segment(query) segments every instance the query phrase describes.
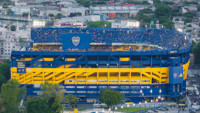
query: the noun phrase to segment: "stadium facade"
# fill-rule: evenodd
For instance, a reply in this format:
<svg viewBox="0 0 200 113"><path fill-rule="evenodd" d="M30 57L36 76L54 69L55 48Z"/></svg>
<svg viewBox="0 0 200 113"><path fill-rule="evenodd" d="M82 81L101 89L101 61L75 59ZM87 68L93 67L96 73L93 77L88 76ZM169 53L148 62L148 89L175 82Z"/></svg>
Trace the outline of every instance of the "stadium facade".
<svg viewBox="0 0 200 113"><path fill-rule="evenodd" d="M99 101L99 94L102 89L111 88L116 90L125 95L124 101L129 101L138 102L144 100L149 100L157 101L160 99L165 99L171 97L179 97L186 93L186 86L187 72L190 61L189 53L191 49L190 39L184 34L177 31L166 29L118 29L120 28L113 29L105 28L107 29L97 28L33 28L31 31L31 38L33 41L33 45L27 46L26 51L13 51L11 57L11 78L19 81L22 86L27 85L27 96L38 96L41 92L37 85L46 81L53 83L57 83L63 86L67 90L65 94L73 94L79 97L79 101L82 102L94 103Z"/></svg>

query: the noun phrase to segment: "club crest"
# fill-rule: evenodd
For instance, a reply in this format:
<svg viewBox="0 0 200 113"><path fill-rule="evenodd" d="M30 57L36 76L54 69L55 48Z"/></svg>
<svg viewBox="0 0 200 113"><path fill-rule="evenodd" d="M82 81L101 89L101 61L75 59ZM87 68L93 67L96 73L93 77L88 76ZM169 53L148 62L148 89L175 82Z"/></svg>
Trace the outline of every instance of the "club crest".
<svg viewBox="0 0 200 113"><path fill-rule="evenodd" d="M75 36L73 37L72 38L72 43L75 45L73 46L78 46L80 42L80 37L76 36Z"/></svg>
<svg viewBox="0 0 200 113"><path fill-rule="evenodd" d="M177 73L175 73L173 75L175 79L177 77Z"/></svg>

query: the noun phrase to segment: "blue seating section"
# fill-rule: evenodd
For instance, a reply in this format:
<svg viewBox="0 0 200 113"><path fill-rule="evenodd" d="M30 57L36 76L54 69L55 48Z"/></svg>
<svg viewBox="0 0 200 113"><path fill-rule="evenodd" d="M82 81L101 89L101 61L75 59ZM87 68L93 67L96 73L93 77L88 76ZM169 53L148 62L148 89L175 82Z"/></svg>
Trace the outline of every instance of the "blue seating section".
<svg viewBox="0 0 200 113"><path fill-rule="evenodd" d="M161 46L164 49L178 49L187 47L192 43L189 43L189 40L185 38L185 34L179 32L174 30L164 29L146 29L126 28L33 28L31 31L31 37L35 44L36 43L60 43L61 39L61 37L60 39L61 34L70 33L90 33L92 37L92 42L95 43L105 43L109 45L113 43L143 43Z"/></svg>

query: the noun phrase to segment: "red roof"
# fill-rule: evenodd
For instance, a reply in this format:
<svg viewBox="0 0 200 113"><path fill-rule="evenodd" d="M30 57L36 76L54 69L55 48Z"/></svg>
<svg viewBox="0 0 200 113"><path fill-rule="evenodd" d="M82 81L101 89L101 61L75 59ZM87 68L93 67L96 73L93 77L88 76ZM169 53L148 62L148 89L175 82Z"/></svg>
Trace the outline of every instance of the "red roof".
<svg viewBox="0 0 200 113"><path fill-rule="evenodd" d="M127 3L123 5L130 6L135 5L132 3Z"/></svg>

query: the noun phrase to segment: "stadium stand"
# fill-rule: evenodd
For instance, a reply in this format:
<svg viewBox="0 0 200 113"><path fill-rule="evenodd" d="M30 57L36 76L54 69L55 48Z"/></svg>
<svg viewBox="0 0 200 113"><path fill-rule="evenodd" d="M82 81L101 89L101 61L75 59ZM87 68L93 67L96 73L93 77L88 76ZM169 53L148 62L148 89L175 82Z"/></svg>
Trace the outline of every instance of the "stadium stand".
<svg viewBox="0 0 200 113"><path fill-rule="evenodd" d="M117 28L33 28L31 31L31 38L33 42L32 46L25 51L13 51L11 57L11 78L17 79L22 86L27 86L27 97L39 95L41 92L38 84L44 83L46 81L53 83L57 83L63 86L68 91L64 94L74 94L79 98L79 102L83 102L92 103L99 102L99 93L102 89L111 88L116 90L125 95L124 101L140 102L145 100L150 101L159 101L174 97L179 97L186 94L186 88L187 72L190 61L191 42L189 37L182 33L174 30L164 29L135 29L125 28L121 29Z"/></svg>

